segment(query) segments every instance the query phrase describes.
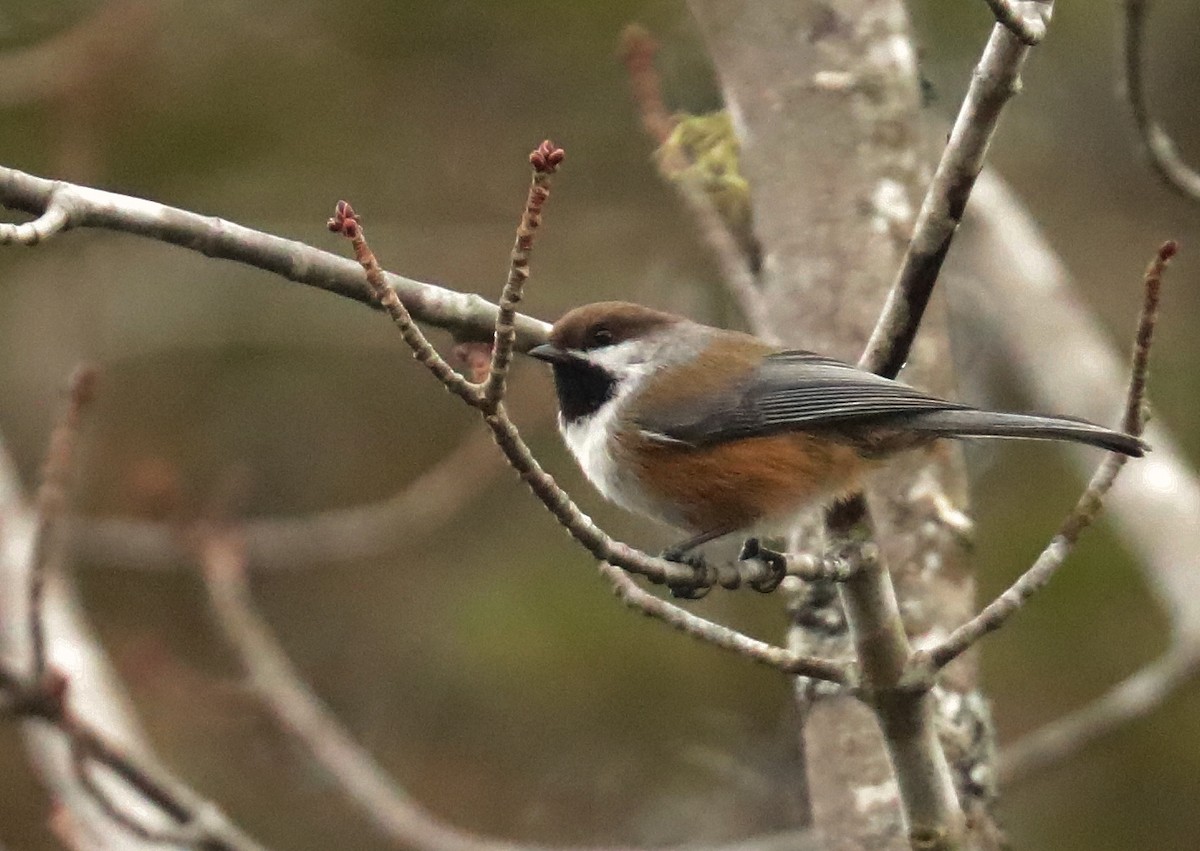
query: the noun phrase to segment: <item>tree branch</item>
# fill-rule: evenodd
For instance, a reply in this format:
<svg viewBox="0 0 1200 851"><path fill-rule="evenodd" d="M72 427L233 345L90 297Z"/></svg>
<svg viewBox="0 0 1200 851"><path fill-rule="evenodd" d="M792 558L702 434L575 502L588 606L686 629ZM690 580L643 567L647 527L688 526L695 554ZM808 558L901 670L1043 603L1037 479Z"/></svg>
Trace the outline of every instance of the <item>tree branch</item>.
<svg viewBox="0 0 1200 851"><path fill-rule="evenodd" d="M138 198L64 182L35 177L10 168L0 167L0 205L39 216L56 206L66 213L65 228L99 228L134 234L183 247L214 258L231 260L374 306L374 296L363 281L362 270L356 262L292 241L226 221ZM478 296L461 293L385 272L385 281L417 319L469 339L488 339L494 329L497 307ZM518 315L515 320L517 349L523 351L544 341L549 325L532 318Z"/></svg>
<svg viewBox="0 0 1200 851"><path fill-rule="evenodd" d="M1181 686L1195 681L1200 672L1200 641L1176 645L1155 662L1144 667L1109 690L1106 694L1081 708L1060 717L1007 746L1001 751L999 763L1000 784L1010 785L1024 781L1062 762L1108 734L1155 711Z"/></svg>
<svg viewBox="0 0 1200 851"><path fill-rule="evenodd" d="M1200 174L1181 158L1172 139L1153 118L1147 102L1143 72L1144 61L1142 51L1145 39L1144 28L1148 4L1147 0L1123 0L1124 14L1119 38L1118 89L1127 101L1141 148L1151 166L1166 185L1190 200L1200 201Z"/></svg>
<svg viewBox="0 0 1200 851"><path fill-rule="evenodd" d="M967 202L1006 103L1019 89L1019 76L1030 49L1002 24L996 24L981 57L920 210L902 265L858 366L893 379L904 365L950 245L966 208ZM1053 3L1045 3L1047 17Z"/></svg>

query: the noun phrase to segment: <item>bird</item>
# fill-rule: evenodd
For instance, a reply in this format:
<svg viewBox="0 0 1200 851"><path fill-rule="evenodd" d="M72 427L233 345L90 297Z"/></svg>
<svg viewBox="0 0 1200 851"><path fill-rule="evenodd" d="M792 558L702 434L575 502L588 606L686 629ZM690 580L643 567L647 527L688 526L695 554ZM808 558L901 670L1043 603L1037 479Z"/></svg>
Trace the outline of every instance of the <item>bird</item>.
<svg viewBox="0 0 1200 851"><path fill-rule="evenodd" d="M662 552L664 559L693 562L692 552L705 543L733 533L785 523L807 509L833 502L857 491L868 474L899 452L926 446L941 438L989 437L1073 441L1136 457L1149 448L1139 438L1075 418L982 410L936 396L812 351L782 348L746 333L708 326L671 313L628 302L608 301L575 307L553 324L547 342L528 350L529 356L551 364L559 409L558 424L566 445L587 478L603 496L625 509L684 531L689 537ZM750 539L742 554L757 552L757 539Z"/></svg>

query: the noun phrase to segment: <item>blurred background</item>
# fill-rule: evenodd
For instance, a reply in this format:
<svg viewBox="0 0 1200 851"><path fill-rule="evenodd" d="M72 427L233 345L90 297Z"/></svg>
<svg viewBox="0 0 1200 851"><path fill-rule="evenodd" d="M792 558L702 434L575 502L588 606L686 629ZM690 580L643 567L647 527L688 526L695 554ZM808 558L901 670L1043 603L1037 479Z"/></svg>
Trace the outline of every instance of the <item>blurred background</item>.
<svg viewBox="0 0 1200 851"><path fill-rule="evenodd" d="M496 296L528 179L525 154L547 136L568 150L535 254L525 310L548 320L577 303L615 296L683 310L705 321L736 323L707 252L671 190L659 183L614 49L622 27L637 20L664 42L660 62L671 106L698 112L718 105L710 69L682 2L415 1L12 1L0 10L0 163L142 196L347 253L323 226L337 198L352 200L384 265L409 277ZM437 816L484 835L548 843L659 843L737 838L794 824L795 747L786 684L776 675L679 636L618 606L593 567L507 469L483 462L460 510L408 535L381 557L256 573L254 595L296 665L356 736ZM415 366L391 325L359 304L232 264L116 233L73 232L37 248L0 250L0 428L28 484L33 485L65 377L81 358L103 366L102 395L89 417L76 504L86 513L184 520L200 515L234 479L244 515L295 514L368 503L399 492L481 429L472 415ZM1155 412L1200 463L1197 411L1200 210L1163 189L1135 155L1126 114L1114 94L1115 4L1059 4L1049 40L1036 50L989 161L1025 199L1120 345L1131 331L1142 269L1159 240L1177 236L1184 250L1169 278L1153 377ZM214 627L194 565L123 570L75 564L86 605L162 757L267 845L293 849L386 846L256 703ZM1067 568L1019 619L985 644L983 671L1003 742L1095 697L1165 647L1166 625L1118 542L1103 528L1088 534ZM1156 713L1059 768L1005 792L1001 816L1015 847L1047 849L1193 848L1200 823L1200 686L1191 684ZM972 455L981 593L997 592L1036 555L1081 487L1053 448L1006 447ZM1158 0L1150 24L1150 97L1187 159L1200 161L1200 22L1189 0ZM985 3L912 3L935 122L952 116L992 22ZM554 433L548 375L524 361L514 371L512 412L541 458L600 522L635 543L660 548L670 534L620 515L584 486ZM27 766L14 727L0 726L0 841L24 850L57 847L45 825L49 805ZM701 610L777 641L786 621L777 601L749 594L713 594ZM969 400L1018 407L1018 397Z"/></svg>

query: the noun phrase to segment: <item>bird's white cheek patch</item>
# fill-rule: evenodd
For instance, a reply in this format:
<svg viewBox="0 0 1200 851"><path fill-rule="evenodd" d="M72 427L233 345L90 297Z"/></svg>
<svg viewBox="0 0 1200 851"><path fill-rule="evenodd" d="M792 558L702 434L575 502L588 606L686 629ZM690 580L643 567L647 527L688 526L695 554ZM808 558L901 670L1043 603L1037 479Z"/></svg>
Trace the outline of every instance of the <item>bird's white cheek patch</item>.
<svg viewBox="0 0 1200 851"><path fill-rule="evenodd" d="M616 469L614 460L608 446L608 427L617 412L617 407L612 401L601 407L595 414L565 425L560 418L560 428L568 447L589 480L607 499L620 502L616 489Z"/></svg>

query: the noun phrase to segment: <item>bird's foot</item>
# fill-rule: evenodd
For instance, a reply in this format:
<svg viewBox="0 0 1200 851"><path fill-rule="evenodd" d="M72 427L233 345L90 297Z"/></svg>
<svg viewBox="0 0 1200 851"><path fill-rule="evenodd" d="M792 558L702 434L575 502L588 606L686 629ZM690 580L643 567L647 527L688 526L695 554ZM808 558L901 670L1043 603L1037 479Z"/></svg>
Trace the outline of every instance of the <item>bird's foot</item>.
<svg viewBox="0 0 1200 851"><path fill-rule="evenodd" d="M787 557L785 553L764 547L758 538L751 537L744 541L738 557L738 561L747 561L756 560L762 562L767 569L767 575L759 579L753 580L748 583L752 589L761 593L769 593L775 591L787 575Z"/></svg>
<svg viewBox="0 0 1200 851"><path fill-rule="evenodd" d="M709 570L706 559L700 554L689 554L686 550L676 547L672 547L662 552L661 557L666 561L687 565L693 569L694 577L691 581L671 582L666 583L673 597L680 599L696 600L705 597L711 589L711 585L705 584Z"/></svg>

